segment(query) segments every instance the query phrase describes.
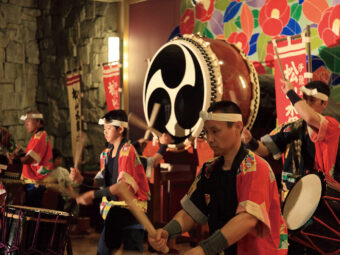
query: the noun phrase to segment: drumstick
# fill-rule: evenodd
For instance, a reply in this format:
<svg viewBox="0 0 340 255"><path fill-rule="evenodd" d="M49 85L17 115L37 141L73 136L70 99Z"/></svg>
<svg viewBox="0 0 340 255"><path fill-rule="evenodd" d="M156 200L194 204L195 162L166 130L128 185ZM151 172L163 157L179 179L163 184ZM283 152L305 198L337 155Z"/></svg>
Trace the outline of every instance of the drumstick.
<svg viewBox="0 0 340 255"><path fill-rule="evenodd" d="M134 199L132 194L129 189L128 191L127 184L123 182L121 182L117 185L119 185L118 189L120 194L125 201L128 205L130 210L141 224L144 226L149 235L153 237L154 238L156 238L157 232L156 234L156 230L148 218L145 214L136 204L133 200ZM169 248L167 246L160 252L164 253L168 253L169 252Z"/></svg>
<svg viewBox="0 0 340 255"><path fill-rule="evenodd" d="M159 138L162 135L161 132L151 127L150 127L142 120L134 114L132 113L130 113L129 116L129 122L130 122L139 127L145 130L149 130L155 133Z"/></svg>
<svg viewBox="0 0 340 255"><path fill-rule="evenodd" d="M155 103L153 107L153 108L150 119L149 127L153 127L155 121L158 114L160 108L160 104L159 103ZM149 128L145 133L144 138L145 139L147 140L149 136L150 132Z"/></svg>
<svg viewBox="0 0 340 255"><path fill-rule="evenodd" d="M6 183L10 183L29 184L36 184L45 186L46 188L50 188L55 190L70 197L71 198L76 198L78 195L74 192L72 192L64 187L57 183L57 179L50 177L48 177L43 180L34 180L28 179L22 180L7 178L0 178L0 181ZM47 179L49 180L44 180Z"/></svg>
<svg viewBox="0 0 340 255"><path fill-rule="evenodd" d="M79 140L77 141L76 148L75 156L74 161L74 168L78 169L79 163L80 165L81 157L85 143L87 139L87 136L85 132L81 131Z"/></svg>
<svg viewBox="0 0 340 255"><path fill-rule="evenodd" d="M273 46L275 54L276 55L279 66L280 71L282 76L285 81L286 81L286 79L282 66L280 58L278 54L277 48L276 45Z"/></svg>

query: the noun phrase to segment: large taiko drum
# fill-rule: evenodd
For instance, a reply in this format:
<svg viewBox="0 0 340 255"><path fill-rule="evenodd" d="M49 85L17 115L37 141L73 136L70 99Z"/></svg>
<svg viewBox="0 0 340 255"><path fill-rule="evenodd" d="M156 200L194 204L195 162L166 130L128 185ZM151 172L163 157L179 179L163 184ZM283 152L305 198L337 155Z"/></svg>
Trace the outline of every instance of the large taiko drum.
<svg viewBox="0 0 340 255"><path fill-rule="evenodd" d="M160 103L161 107L153 126L161 132L168 132L177 144L183 143L186 139L199 136L203 127L203 122L199 117L200 110L207 110L212 102L224 100L231 100L240 106L244 122L249 129L255 121L259 105L259 86L257 74L252 64L241 50L235 46L228 43L224 40L207 38L196 35L184 35L183 38L176 38L167 43L157 51L150 64L145 78L143 92L143 103L145 118L149 122L154 103Z"/></svg>
<svg viewBox="0 0 340 255"><path fill-rule="evenodd" d="M65 212L41 208L13 205L7 205L0 210L2 210L1 231L0 254L20 254L63 255L65 251L66 243L69 237L71 219L71 215Z"/></svg>

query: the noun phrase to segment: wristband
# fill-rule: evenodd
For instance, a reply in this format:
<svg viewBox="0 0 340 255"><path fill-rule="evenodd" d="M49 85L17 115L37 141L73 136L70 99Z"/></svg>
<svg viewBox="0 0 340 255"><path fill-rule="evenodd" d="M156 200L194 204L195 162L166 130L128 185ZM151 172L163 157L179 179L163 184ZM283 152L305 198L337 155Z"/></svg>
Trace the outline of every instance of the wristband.
<svg viewBox="0 0 340 255"><path fill-rule="evenodd" d="M162 155L163 157L166 152L166 150L168 146L165 144L160 144L159 151L158 149L157 153Z"/></svg>
<svg viewBox="0 0 340 255"><path fill-rule="evenodd" d="M220 230L216 230L215 233L208 238L200 242L199 244L203 249L206 255L207 254L215 254L228 248L229 246L227 239L224 237Z"/></svg>
<svg viewBox="0 0 340 255"><path fill-rule="evenodd" d="M94 191L94 198L102 198L103 196L110 197L112 195L109 189L109 187L106 188L97 190Z"/></svg>
<svg viewBox="0 0 340 255"><path fill-rule="evenodd" d="M286 94L289 99L291 102L293 106L299 101L302 100L296 93L295 91L291 89L292 90L289 90Z"/></svg>
<svg viewBox="0 0 340 255"><path fill-rule="evenodd" d="M13 160L13 164L21 164L21 162L20 158L14 158Z"/></svg>
<svg viewBox="0 0 340 255"><path fill-rule="evenodd" d="M252 136L252 138L246 145L247 148L253 151L256 151L257 150L259 146L259 142L254 138Z"/></svg>
<svg viewBox="0 0 340 255"><path fill-rule="evenodd" d="M163 229L167 231L168 233L168 240L170 240L178 236L182 233L182 229L181 226L178 221L174 220L171 220Z"/></svg>

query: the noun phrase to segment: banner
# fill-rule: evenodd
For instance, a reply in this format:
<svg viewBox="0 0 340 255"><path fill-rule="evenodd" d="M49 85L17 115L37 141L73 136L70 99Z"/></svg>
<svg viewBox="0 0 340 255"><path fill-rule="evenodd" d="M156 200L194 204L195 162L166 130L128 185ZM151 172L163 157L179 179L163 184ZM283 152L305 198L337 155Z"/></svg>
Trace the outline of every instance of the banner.
<svg viewBox="0 0 340 255"><path fill-rule="evenodd" d="M292 83L294 87L295 92L302 97L302 94L299 89L300 87L305 85L307 81L305 74L307 70L306 65L306 50L304 38L297 39L292 41L290 37L287 37L287 40L274 43L274 47L277 43L277 49L279 57L281 61L283 71L286 79ZM296 111L289 100L283 92L281 88L282 84L281 80L283 79L278 61L275 55L275 81L276 101L276 105L278 124L281 124L288 121L292 121L296 120L300 118Z"/></svg>
<svg viewBox="0 0 340 255"><path fill-rule="evenodd" d="M76 153L77 143L79 143L81 138L82 124L81 98L80 81L80 75L79 73L73 74L67 75L67 84L68 97L70 117L71 127L72 150L73 158L77 157L76 156Z"/></svg>
<svg viewBox="0 0 340 255"><path fill-rule="evenodd" d="M119 93L120 79L120 74L119 63L114 63L116 64L104 65L103 68L103 80L105 91L107 105L108 111L121 108L120 107L120 97Z"/></svg>

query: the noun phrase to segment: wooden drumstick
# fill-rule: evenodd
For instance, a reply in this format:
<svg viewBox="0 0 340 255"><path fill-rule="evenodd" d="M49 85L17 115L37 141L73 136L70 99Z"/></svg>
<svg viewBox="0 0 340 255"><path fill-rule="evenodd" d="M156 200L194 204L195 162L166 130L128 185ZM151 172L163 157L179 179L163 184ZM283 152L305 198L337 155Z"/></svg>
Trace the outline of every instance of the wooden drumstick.
<svg viewBox="0 0 340 255"><path fill-rule="evenodd" d="M150 127L142 120L134 114L132 113L130 113L129 116L129 122L130 122L139 127L145 130L150 130L150 131L155 133L159 138L162 134L161 132L151 127Z"/></svg>
<svg viewBox="0 0 340 255"><path fill-rule="evenodd" d="M41 180L35 180L27 179L21 180L17 179L5 178L0 178L0 181L6 183L10 183L29 184L33 184L42 185L46 187L46 188L50 188L55 190L70 197L71 198L75 198L79 195L76 192L69 190L59 184L56 178L47 176L45 179Z"/></svg>
<svg viewBox="0 0 340 255"><path fill-rule="evenodd" d="M126 183L122 182L119 183L118 191L129 207L130 211L133 213L136 218L145 228L149 235L155 238L156 238L157 232L156 234L156 230L148 218L145 214L136 204L133 200L134 198L132 194L128 188ZM166 246L161 252L164 253L168 253L170 249Z"/></svg>
<svg viewBox="0 0 340 255"><path fill-rule="evenodd" d="M280 58L278 54L277 47L276 45L273 45L274 50L279 66L280 71L282 76L285 81L286 81L286 79L282 66Z"/></svg>
<svg viewBox="0 0 340 255"><path fill-rule="evenodd" d="M149 127L153 127L155 121L158 114L160 108L160 104L159 103L155 103L153 107L150 119ZM146 139L147 140L150 134L150 130L149 129L145 131L144 139Z"/></svg>
<svg viewBox="0 0 340 255"><path fill-rule="evenodd" d="M87 136L85 132L81 131L79 140L77 141L76 148L75 156L74 161L74 168L78 169L79 164L80 164L82 152L83 152L84 146L87 139Z"/></svg>

